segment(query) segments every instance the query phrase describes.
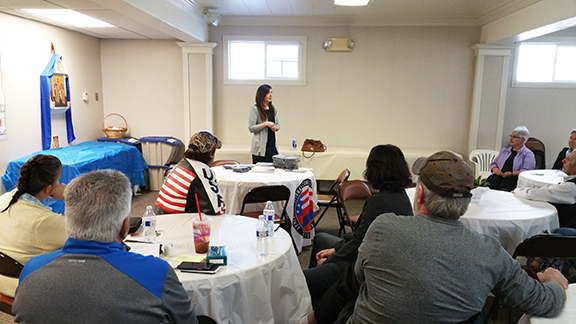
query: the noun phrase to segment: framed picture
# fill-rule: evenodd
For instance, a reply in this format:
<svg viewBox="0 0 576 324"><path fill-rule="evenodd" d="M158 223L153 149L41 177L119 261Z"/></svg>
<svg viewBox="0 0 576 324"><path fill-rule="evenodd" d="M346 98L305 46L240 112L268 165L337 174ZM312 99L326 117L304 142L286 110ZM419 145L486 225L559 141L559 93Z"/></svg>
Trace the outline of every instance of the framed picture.
<svg viewBox="0 0 576 324"><path fill-rule="evenodd" d="M67 75L54 73L51 79L51 100L55 107L68 107L68 95L66 91L66 83Z"/></svg>

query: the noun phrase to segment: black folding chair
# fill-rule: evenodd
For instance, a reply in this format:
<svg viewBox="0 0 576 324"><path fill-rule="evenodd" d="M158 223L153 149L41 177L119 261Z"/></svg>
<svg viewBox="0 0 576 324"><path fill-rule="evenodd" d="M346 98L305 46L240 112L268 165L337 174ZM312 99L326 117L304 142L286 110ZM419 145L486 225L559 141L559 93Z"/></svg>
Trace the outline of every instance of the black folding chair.
<svg viewBox="0 0 576 324"><path fill-rule="evenodd" d="M263 207L257 211L245 212L245 208L247 204L265 203L268 201L284 201L283 207L281 212L276 211L274 218L275 223L280 223L283 228L290 234L290 228L286 209L291 197L290 189L283 185L273 185L271 186L262 186L251 189L244 197L240 215L256 218L260 215L263 215Z"/></svg>
<svg viewBox="0 0 576 324"><path fill-rule="evenodd" d="M12 278L18 278L24 266L9 256L1 252L0 253L0 275ZM11 308L14 301L14 298L5 295L0 292L0 311L12 315Z"/></svg>

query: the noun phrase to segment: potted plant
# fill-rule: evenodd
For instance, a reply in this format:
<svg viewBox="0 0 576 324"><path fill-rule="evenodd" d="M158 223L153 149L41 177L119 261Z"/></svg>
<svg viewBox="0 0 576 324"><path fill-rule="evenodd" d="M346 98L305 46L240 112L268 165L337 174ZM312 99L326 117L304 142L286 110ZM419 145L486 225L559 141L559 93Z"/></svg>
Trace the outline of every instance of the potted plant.
<svg viewBox="0 0 576 324"><path fill-rule="evenodd" d="M481 176L477 176L479 177L474 180L474 188L481 187L487 187L491 184L490 183L482 179Z"/></svg>
<svg viewBox="0 0 576 324"><path fill-rule="evenodd" d="M474 187L471 191L472 195L472 202L479 202L480 199L483 194L489 190L488 185L489 187L490 183L484 180L480 176L474 180Z"/></svg>

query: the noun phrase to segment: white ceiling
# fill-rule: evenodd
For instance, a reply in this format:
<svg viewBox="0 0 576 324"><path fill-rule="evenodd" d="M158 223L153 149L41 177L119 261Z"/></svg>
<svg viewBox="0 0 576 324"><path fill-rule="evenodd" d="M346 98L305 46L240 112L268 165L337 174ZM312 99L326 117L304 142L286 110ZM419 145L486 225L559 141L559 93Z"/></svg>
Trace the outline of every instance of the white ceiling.
<svg viewBox="0 0 576 324"><path fill-rule="evenodd" d="M0 12L40 21L101 38L138 39L175 39L190 41L190 34L180 24L189 20L204 20L201 12L205 9L211 9L222 16L221 25L308 26L480 26L531 5L541 0L371 0L367 6L359 7L349 7L335 6L332 0L0 0ZM26 8L69 8L112 24L115 28L78 28L36 17L20 10Z"/></svg>

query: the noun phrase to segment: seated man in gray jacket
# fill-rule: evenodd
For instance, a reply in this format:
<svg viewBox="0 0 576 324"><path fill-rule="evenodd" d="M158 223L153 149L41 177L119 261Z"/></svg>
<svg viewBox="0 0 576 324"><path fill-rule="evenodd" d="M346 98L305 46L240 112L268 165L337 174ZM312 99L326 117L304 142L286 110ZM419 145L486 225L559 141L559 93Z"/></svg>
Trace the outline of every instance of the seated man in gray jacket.
<svg viewBox="0 0 576 324"><path fill-rule="evenodd" d="M198 323L191 301L172 268L165 260L125 251L121 243L128 233L131 196L131 186L128 178L118 171L110 170L99 170L79 176L69 184L64 194L66 199L66 230L69 237L61 250L31 258L25 266L20 276L12 309L17 323Z"/></svg>
<svg viewBox="0 0 576 324"><path fill-rule="evenodd" d="M556 316L563 307L568 283L559 271L549 268L538 274L539 281L532 279L494 238L476 233L459 221L459 217L465 213L468 207L474 182L473 172L463 160L450 152L441 151L421 161L415 199L415 216L408 217L391 214L380 215L371 225L360 248L354 271L361 286L353 314L347 323L437 323L482 322L482 309L490 291L505 304L518 308L526 313L544 316Z"/></svg>

